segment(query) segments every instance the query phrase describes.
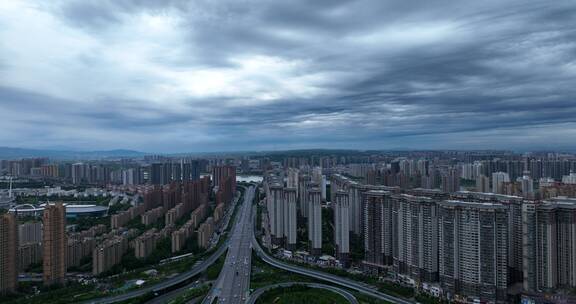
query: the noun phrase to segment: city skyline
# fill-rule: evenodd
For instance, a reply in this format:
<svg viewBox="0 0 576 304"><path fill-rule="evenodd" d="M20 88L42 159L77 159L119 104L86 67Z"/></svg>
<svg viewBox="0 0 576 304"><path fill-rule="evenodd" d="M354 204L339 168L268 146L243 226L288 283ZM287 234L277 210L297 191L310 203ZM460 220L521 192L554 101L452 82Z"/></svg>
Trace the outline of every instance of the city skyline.
<svg viewBox="0 0 576 304"><path fill-rule="evenodd" d="M254 0L241 2L133 1L27 1L4 1L0 8L0 102L0 145L25 148L93 150L126 149L155 153L282 150L320 148L389 149L452 149L573 150L576 105L573 85L576 75L572 23L576 8L572 3L501 1L466 2L336 1L273 3Z"/></svg>

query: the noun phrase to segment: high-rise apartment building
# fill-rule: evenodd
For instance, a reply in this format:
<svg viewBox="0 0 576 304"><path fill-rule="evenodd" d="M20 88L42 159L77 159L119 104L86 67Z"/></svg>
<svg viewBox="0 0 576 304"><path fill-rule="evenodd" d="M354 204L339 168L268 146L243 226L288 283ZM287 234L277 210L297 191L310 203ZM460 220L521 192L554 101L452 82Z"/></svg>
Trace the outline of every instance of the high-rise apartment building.
<svg viewBox="0 0 576 304"><path fill-rule="evenodd" d="M508 214L506 206L496 203L486 203L455 201L444 201L439 203L439 275L442 288L448 298L452 298L456 295L465 296L472 301L477 300L489 302L501 302L506 300L508 281Z"/></svg>
<svg viewBox="0 0 576 304"><path fill-rule="evenodd" d="M53 205L46 205L43 216L43 280L45 285L64 284L66 276L66 260L67 240L65 227L66 223L66 211L65 207L61 202Z"/></svg>
<svg viewBox="0 0 576 304"><path fill-rule="evenodd" d="M350 252L350 214L349 196L348 192L340 190L335 194L335 199L332 203L334 214L334 236L336 252L337 257L343 265L347 266L348 264Z"/></svg>
<svg viewBox="0 0 576 304"><path fill-rule="evenodd" d="M312 182L316 184L318 184L317 185L321 192L321 197L324 201L326 198L326 177L321 173L323 173L321 167L314 167L312 170Z"/></svg>
<svg viewBox="0 0 576 304"><path fill-rule="evenodd" d="M492 173L492 192L495 193L500 194L504 194L505 192L504 187L504 183L506 183L510 182L510 178L508 173L502 172L496 172Z"/></svg>
<svg viewBox="0 0 576 304"><path fill-rule="evenodd" d="M299 176L298 185L298 204L299 216L305 219L309 218L308 217L308 189L310 182L311 184L311 179L310 175L307 174L303 174Z"/></svg>
<svg viewBox="0 0 576 304"><path fill-rule="evenodd" d="M297 192L295 188L284 188L284 215L283 213L284 220L284 232L286 240L286 247L291 250L296 249L297 239L297 204L296 200Z"/></svg>
<svg viewBox="0 0 576 304"><path fill-rule="evenodd" d="M481 175L480 175L476 177L476 191L478 192L487 193L491 192L490 184L490 180L487 176Z"/></svg>
<svg viewBox="0 0 576 304"><path fill-rule="evenodd" d="M427 197L415 196L403 194L392 196L393 208L393 220L392 225L394 237L393 256L393 263L395 272L399 274L405 274L419 282L434 282L438 281L438 214L436 201Z"/></svg>
<svg viewBox="0 0 576 304"><path fill-rule="evenodd" d="M319 188L313 187L308 190L308 201L307 199L308 207L308 235L310 247L311 254L316 255L320 255L322 248L322 221L321 198L321 192Z"/></svg>
<svg viewBox="0 0 576 304"><path fill-rule="evenodd" d="M367 190L365 186L357 182L352 181L348 189L349 197L349 213L350 219L349 223L350 231L357 236L362 235L363 231L363 214L362 210L363 200L363 193Z"/></svg>
<svg viewBox="0 0 576 304"><path fill-rule="evenodd" d="M201 169L200 161L198 160L187 160L182 163L182 180L186 181L190 180L191 181L195 181L200 179Z"/></svg>
<svg viewBox="0 0 576 304"><path fill-rule="evenodd" d="M83 163L74 163L76 164L72 164L71 175L72 179L72 183L77 185L85 181L85 177L86 173L85 171L85 167Z"/></svg>
<svg viewBox="0 0 576 304"><path fill-rule="evenodd" d="M534 183L532 179L529 175L529 172L524 172L524 174L520 179L519 177L519 181L521 184L522 195L524 198L528 198L530 199L534 198Z"/></svg>
<svg viewBox="0 0 576 304"><path fill-rule="evenodd" d="M220 185L223 181L225 179L229 177L233 178L234 184L236 181L236 167L232 166L224 165L226 166L218 166L214 167L212 171L213 177L213 182L215 187L220 187Z"/></svg>
<svg viewBox="0 0 576 304"><path fill-rule="evenodd" d="M128 249L128 241L127 237L123 236L114 236L113 238L107 239L101 244L93 250L93 260L92 264L93 268L92 274L97 275L108 270L121 261L123 255Z"/></svg>
<svg viewBox="0 0 576 304"><path fill-rule="evenodd" d="M460 190L460 174L459 174L457 169L452 168L442 174L442 180L441 184L442 186L442 190L449 193L456 192Z"/></svg>
<svg viewBox="0 0 576 304"><path fill-rule="evenodd" d="M298 193L299 181L299 170L295 168L288 168L287 181L287 187L290 188L294 188Z"/></svg>
<svg viewBox="0 0 576 304"><path fill-rule="evenodd" d="M552 291L557 288L565 288L572 289L576 287L576 199L568 198L557 198L541 203L524 203L523 208L523 237L524 259L523 270L525 290L534 292L545 291Z"/></svg>
<svg viewBox="0 0 576 304"><path fill-rule="evenodd" d="M284 243L284 215L283 217L284 209L284 190L282 184L276 182L271 183L268 189L269 193L267 196L267 207L269 219L270 230L272 238L272 242L277 245L280 245Z"/></svg>
<svg viewBox="0 0 576 304"><path fill-rule="evenodd" d="M2 214L0 217L0 295L5 295L14 292L17 286L18 264L18 260L17 256L18 250L18 235L16 217L12 214Z"/></svg>
<svg viewBox="0 0 576 304"><path fill-rule="evenodd" d="M523 249L522 240L523 236L522 227L522 206L525 200L521 197L489 193L472 192L462 191L451 195L453 199L474 202L498 203L503 205L507 208L508 218L509 251L508 252L508 263L510 283L518 282L522 282L523 258Z"/></svg>
<svg viewBox="0 0 576 304"><path fill-rule="evenodd" d="M365 248L365 259L363 262L365 269L375 273L379 273L388 269L393 263L393 229L391 192L380 190L370 190L365 193L365 200L363 204L364 250Z"/></svg>
<svg viewBox="0 0 576 304"><path fill-rule="evenodd" d="M20 244L37 243L42 242L42 222L27 222L19 225L18 228L19 240Z"/></svg>

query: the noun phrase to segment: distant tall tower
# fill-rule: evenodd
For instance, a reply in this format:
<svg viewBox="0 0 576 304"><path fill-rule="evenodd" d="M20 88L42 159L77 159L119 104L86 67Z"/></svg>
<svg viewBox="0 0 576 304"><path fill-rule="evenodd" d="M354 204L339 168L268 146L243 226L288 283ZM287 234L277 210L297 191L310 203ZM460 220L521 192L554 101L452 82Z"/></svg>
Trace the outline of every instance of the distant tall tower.
<svg viewBox="0 0 576 304"><path fill-rule="evenodd" d="M66 211L65 206L61 203L54 205L47 205L44 211L43 218L43 223L44 227L43 234L43 280L45 285L61 284L65 284L66 266L66 256L67 243L65 229L65 219Z"/></svg>
<svg viewBox="0 0 576 304"><path fill-rule="evenodd" d="M18 259L17 261L18 236L16 219L13 214L4 214L0 216L0 295L4 295L15 291L17 286L17 271Z"/></svg>
<svg viewBox="0 0 576 304"><path fill-rule="evenodd" d="M13 183L13 178L14 177L10 176L9 181L9 199L12 199L13 197L12 191Z"/></svg>

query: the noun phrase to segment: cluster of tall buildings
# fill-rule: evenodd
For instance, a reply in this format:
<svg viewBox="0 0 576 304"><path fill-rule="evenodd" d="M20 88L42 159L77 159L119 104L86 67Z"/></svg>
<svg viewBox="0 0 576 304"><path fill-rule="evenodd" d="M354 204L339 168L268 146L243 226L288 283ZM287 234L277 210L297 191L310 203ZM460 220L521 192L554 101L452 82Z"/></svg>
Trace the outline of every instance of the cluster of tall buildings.
<svg viewBox="0 0 576 304"><path fill-rule="evenodd" d="M171 235L174 226L168 225L160 230L153 228L146 231L135 239L133 244L134 248L135 257L139 259L143 259L148 257L155 250L158 243L159 242L164 239Z"/></svg>
<svg viewBox="0 0 576 304"><path fill-rule="evenodd" d="M210 243L210 240L214 232L215 226L215 222L213 217L208 217L206 221L199 226L197 234L198 246L205 249L209 247Z"/></svg>
<svg viewBox="0 0 576 304"><path fill-rule="evenodd" d="M450 186L431 189L368 184L361 178L350 177L330 171L330 195L323 204L322 193L322 179L318 177L319 169L304 167L269 171L265 176L263 185L266 192L266 209L272 243L288 249L298 249L297 230L300 222L306 227L308 250L315 255L322 253L322 208L331 208L333 212L334 253L344 267L350 263L350 241L352 237L361 239L364 258L358 262L367 273L394 275L397 279L419 286L437 286L444 298L455 300L476 300L495 303L506 302L519 285L522 293L528 295L576 288L576 199L558 197L543 199L494 193L494 188L502 187L510 178L507 172L493 172L486 192L461 191L460 187ZM440 178L442 184L458 183L460 172L453 168Z"/></svg>
<svg viewBox="0 0 576 304"><path fill-rule="evenodd" d="M61 204L47 205L43 213L42 244L43 278L44 284L48 285L61 284L65 282L66 266L66 262L67 240L65 228L65 207ZM34 249L28 245L37 243L40 234L37 229L41 226L35 225L28 225L19 231L16 216L10 213L0 215L0 293L3 294L14 292L17 286L17 276L21 262L19 262L19 236L21 235L23 240L22 244L24 248Z"/></svg>
<svg viewBox="0 0 576 304"><path fill-rule="evenodd" d="M18 225L16 213L7 213L0 215L0 293L5 294L15 291L17 284L17 274L35 263L42 261L44 285L64 284L66 280L66 270L71 267L80 266L86 258L92 257L92 271L94 275L99 275L111 269L122 261L122 257L133 247L137 258L146 258L153 252L160 240L171 240L173 252L179 252L189 239L196 235L199 246L205 248L209 246L216 225L223 217L226 208L234 198L235 186L235 167L225 166L219 172L216 194L219 201L210 217L205 220L212 189L210 176L200 177L194 180L174 182L164 185L149 185L141 189L143 202L134 201L133 207L110 216L111 231L107 233L108 228L104 225L97 225L84 231L72 232L66 230L66 207L60 203L46 205L43 212L42 222L26 222ZM149 227L162 220L166 221L163 228L159 230L152 228L144 232L125 228L131 221L136 220ZM191 217L181 227L174 229L187 216Z"/></svg>
<svg viewBox="0 0 576 304"><path fill-rule="evenodd" d="M100 224L91 227L88 229L83 231L71 233L68 234L67 266L68 268L81 266L85 258L92 256L93 252L97 245L101 241L98 237L105 234L108 229L106 225Z"/></svg>
<svg viewBox="0 0 576 304"><path fill-rule="evenodd" d="M325 177L322 173L321 168L313 168L302 172L294 168L290 168L285 176L284 172L278 170L268 172L265 178L264 186L267 196L267 211L272 241L275 245L284 245L286 248L295 249L297 242L297 227L299 221L305 222L308 234L307 241L311 253L318 255L321 253L322 245L322 213L321 204L326 195L326 182ZM286 178L286 184L283 183Z"/></svg>
<svg viewBox="0 0 576 304"><path fill-rule="evenodd" d="M174 181L194 181L200 179L201 169L201 162L198 160L181 160L177 162L168 162L152 163L150 167L150 180L151 184L163 185L168 184Z"/></svg>
<svg viewBox="0 0 576 304"><path fill-rule="evenodd" d="M341 175L332 175L331 190L336 193L335 201L343 191L351 195L358 191L362 192L359 198L351 201L349 205L361 205L361 228L364 245L365 258L362 262L366 270L378 273L391 272L419 284L424 283L438 283L445 297L455 299L468 297L490 302L507 302L509 287L516 283L523 284L525 293L549 292L561 288L576 288L574 261L576 257L576 199L558 198L542 201L527 200L521 197L495 194L462 191L449 193L438 190L393 188L385 190L369 190L370 185L360 185ZM355 217L349 217L350 223ZM350 229L349 233L357 233Z"/></svg>
<svg viewBox="0 0 576 304"><path fill-rule="evenodd" d="M171 238L171 249L173 253L180 251L184 247L186 243L193 235L195 231L202 222L206 216L207 210L206 206L207 205L203 204L198 207L191 213L190 218L184 225L177 230L172 233Z"/></svg>
<svg viewBox="0 0 576 304"><path fill-rule="evenodd" d="M48 158L24 158L19 160L0 160L0 173L4 172L10 175L15 176L29 176L38 173L43 167L47 173L49 172L48 165Z"/></svg>
<svg viewBox="0 0 576 304"><path fill-rule="evenodd" d="M214 187L216 192L215 195L215 200L216 204L225 203L231 202L233 197L236 192L236 166L224 165L222 166L217 166L213 167L212 175Z"/></svg>

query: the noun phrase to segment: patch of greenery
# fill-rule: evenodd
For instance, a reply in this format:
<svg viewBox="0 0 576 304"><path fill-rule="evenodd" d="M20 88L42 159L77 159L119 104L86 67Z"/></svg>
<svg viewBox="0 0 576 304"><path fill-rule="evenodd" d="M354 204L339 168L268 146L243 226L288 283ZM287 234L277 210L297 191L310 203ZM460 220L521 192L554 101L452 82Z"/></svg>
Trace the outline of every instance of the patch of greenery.
<svg viewBox="0 0 576 304"><path fill-rule="evenodd" d="M35 296L34 293L33 284L21 284L18 291L23 295L16 298L7 299L6 303L2 297L2 303L13 304L41 304L50 303L59 304L76 303L102 296L102 292L96 289L94 285L82 285L78 283L69 283L68 285L64 286L43 287L41 292Z"/></svg>
<svg viewBox="0 0 576 304"><path fill-rule="evenodd" d="M67 219L67 224L72 225L77 225L75 230L80 231L87 230L97 225L102 224L108 227L109 230L110 226L110 218L111 217L108 216L104 217L89 217L71 218Z"/></svg>
<svg viewBox="0 0 576 304"><path fill-rule="evenodd" d="M250 289L257 289L268 285L287 282L312 282L315 281L305 276L278 269L270 266L261 260L252 252L252 267L250 285Z"/></svg>
<svg viewBox="0 0 576 304"><path fill-rule="evenodd" d="M414 295L414 289L410 287L390 282L378 282L374 285L377 286L379 291L389 294L390 294L406 298L412 298Z"/></svg>
<svg viewBox="0 0 576 304"><path fill-rule="evenodd" d="M468 179L460 178L460 185L464 187L476 187L476 181L473 179Z"/></svg>
<svg viewBox="0 0 576 304"><path fill-rule="evenodd" d="M189 289L181 295L169 301L167 304L184 304L191 300L195 298L204 297L209 291L211 287L211 284L207 284L199 287Z"/></svg>
<svg viewBox="0 0 576 304"><path fill-rule="evenodd" d="M131 229L137 229L140 231L144 231L146 230L146 226L143 224L142 223L141 216L136 216L135 218L131 220L126 224L126 228Z"/></svg>
<svg viewBox="0 0 576 304"><path fill-rule="evenodd" d="M262 304L265 303L288 304L297 304L301 303L314 304L344 304L349 302L345 298L331 291L320 289L315 289L302 285L296 285L288 287L281 287L270 290L260 296L256 303Z"/></svg>
<svg viewBox="0 0 576 304"><path fill-rule="evenodd" d="M43 271L43 263L41 259L39 262L30 264L25 270L25 272L38 273L42 273Z"/></svg>
<svg viewBox="0 0 576 304"><path fill-rule="evenodd" d="M207 280L216 280L218 277L224 265L226 257L226 253L224 253L217 261L206 269L205 273L204 273Z"/></svg>
<svg viewBox="0 0 576 304"><path fill-rule="evenodd" d="M128 210L128 209L133 206L129 203L127 203L121 204L120 202L109 207L108 212L109 215L117 214L118 212Z"/></svg>

